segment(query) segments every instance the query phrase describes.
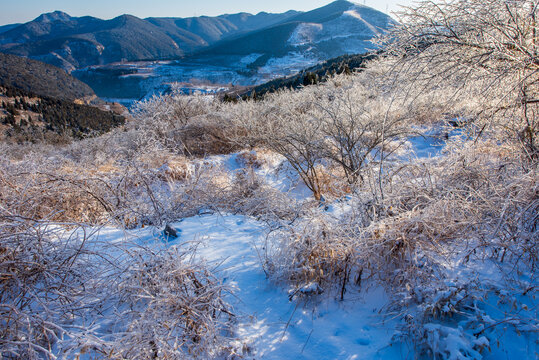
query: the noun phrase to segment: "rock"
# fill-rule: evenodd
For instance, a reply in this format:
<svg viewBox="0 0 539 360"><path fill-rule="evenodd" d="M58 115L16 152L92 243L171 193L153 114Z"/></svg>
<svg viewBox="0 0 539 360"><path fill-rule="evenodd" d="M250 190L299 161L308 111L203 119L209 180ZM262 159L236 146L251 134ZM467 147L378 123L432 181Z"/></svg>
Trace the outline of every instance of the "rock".
<svg viewBox="0 0 539 360"><path fill-rule="evenodd" d="M178 233L176 229L167 224L165 227L165 229L163 231L164 235L168 237L169 238L174 239L178 237Z"/></svg>

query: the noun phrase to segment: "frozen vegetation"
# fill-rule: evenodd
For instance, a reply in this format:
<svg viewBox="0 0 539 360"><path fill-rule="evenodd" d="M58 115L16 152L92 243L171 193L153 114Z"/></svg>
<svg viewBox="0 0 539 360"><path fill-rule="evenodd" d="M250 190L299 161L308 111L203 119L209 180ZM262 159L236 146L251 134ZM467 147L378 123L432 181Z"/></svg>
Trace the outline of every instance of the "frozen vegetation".
<svg viewBox="0 0 539 360"><path fill-rule="evenodd" d="M133 120L107 134L58 147L39 144L0 144L0 355L7 359L300 359L536 359L539 353L538 290L539 180L538 176L539 142L535 1L514 2L461 0L445 4L422 3L402 16L402 26L379 41L388 54L369 63L364 72L334 77L327 83L277 92L256 101L221 102L212 96L186 96L177 92L139 102L132 110Z"/></svg>

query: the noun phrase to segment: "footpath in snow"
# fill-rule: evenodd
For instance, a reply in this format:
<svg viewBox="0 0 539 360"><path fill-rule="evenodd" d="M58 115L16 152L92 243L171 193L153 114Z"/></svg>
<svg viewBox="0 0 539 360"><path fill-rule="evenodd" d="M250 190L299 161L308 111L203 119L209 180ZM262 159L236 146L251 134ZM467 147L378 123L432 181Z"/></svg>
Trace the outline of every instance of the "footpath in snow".
<svg viewBox="0 0 539 360"><path fill-rule="evenodd" d="M258 256L265 239L265 231L262 224L253 219L240 215L213 214L192 217L173 224L180 236L167 244L173 246L188 242L198 242L197 255L212 265L217 265L218 274L228 286L233 287L233 295L228 299L238 316L236 335L245 359L378 359L401 358L396 348L390 345L397 321L384 321L384 317L380 311L387 302L387 297L381 289L358 293L351 290L343 302L336 300L334 296L322 294L316 303L290 301L288 292L283 287L273 284L267 279ZM155 241L155 236L161 236L156 228L147 228L127 233L128 237L137 237L139 242ZM126 235L123 231L109 229L102 232L100 238L121 239Z"/></svg>

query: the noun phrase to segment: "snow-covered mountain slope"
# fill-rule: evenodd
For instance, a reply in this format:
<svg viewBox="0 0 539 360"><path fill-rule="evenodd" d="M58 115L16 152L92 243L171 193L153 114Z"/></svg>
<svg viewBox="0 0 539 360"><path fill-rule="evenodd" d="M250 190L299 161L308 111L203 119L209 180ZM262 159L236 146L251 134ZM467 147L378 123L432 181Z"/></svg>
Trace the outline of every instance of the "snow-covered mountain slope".
<svg viewBox="0 0 539 360"><path fill-rule="evenodd" d="M373 38L387 30L396 23L392 18L385 14L368 7L347 1L339 0L321 8L292 17L277 25L236 38L221 42L203 51L202 54L213 55L246 55L257 52L265 55L260 65L264 66L271 59L289 57L290 53L299 52L304 56L310 57L319 61L346 54L355 53L361 53L373 48L371 42Z"/></svg>
<svg viewBox="0 0 539 360"><path fill-rule="evenodd" d="M388 27L394 23L390 18L386 17L382 14L360 5L352 5L349 10L345 11L338 18L322 23L302 23L297 26L295 31L288 40L289 44L295 47L308 47L306 51L314 52L315 49L325 55L334 56L351 53L360 53L372 48L370 40L384 32Z"/></svg>

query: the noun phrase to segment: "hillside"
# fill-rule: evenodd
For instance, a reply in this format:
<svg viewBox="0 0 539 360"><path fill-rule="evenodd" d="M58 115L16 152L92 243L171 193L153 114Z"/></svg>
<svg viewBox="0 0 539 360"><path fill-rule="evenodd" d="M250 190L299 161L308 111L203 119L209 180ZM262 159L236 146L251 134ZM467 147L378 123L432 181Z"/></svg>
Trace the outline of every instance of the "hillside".
<svg viewBox="0 0 539 360"><path fill-rule="evenodd" d="M11 24L0 26L0 33L2 33L10 30L22 24L17 23L15 24Z"/></svg>
<svg viewBox="0 0 539 360"><path fill-rule="evenodd" d="M289 38L300 23L298 22L286 22L288 23L278 25L251 33L238 38L221 42L198 53L204 55L248 55L252 53L261 53L265 55L276 56L283 55L293 49L287 43Z"/></svg>
<svg viewBox="0 0 539 360"><path fill-rule="evenodd" d="M113 128L125 123L125 118L110 111L105 111L93 106L78 104L68 100L55 99L48 96L40 95L24 90L2 85L0 89L0 140L4 141L27 142L38 142L42 141L53 144L68 142L75 139L102 134L109 131Z"/></svg>
<svg viewBox="0 0 539 360"><path fill-rule="evenodd" d="M293 10L280 14L274 14L262 12L255 15L247 13L227 14L214 17L203 16L199 17L183 18L147 18L146 20L159 27L175 40L181 43L196 40L191 45L190 51L212 44L232 35L248 32L267 27L286 20L299 13Z"/></svg>
<svg viewBox="0 0 539 360"><path fill-rule="evenodd" d="M93 90L86 84L68 74L63 70L48 64L25 58L8 54L0 53L0 86L7 86L12 87L43 96L67 100L71 100L96 97Z"/></svg>
<svg viewBox="0 0 539 360"><path fill-rule="evenodd" d="M245 98L252 97L260 98L269 93L272 93L281 89L297 89L303 86L312 85L327 81L330 77L336 74L350 73L364 68L367 62L380 55L377 53L366 53L368 54L345 55L325 61L321 63L303 70L299 73L293 76L275 79L260 85L249 87L240 91L231 91L223 96L228 101L241 97Z"/></svg>

